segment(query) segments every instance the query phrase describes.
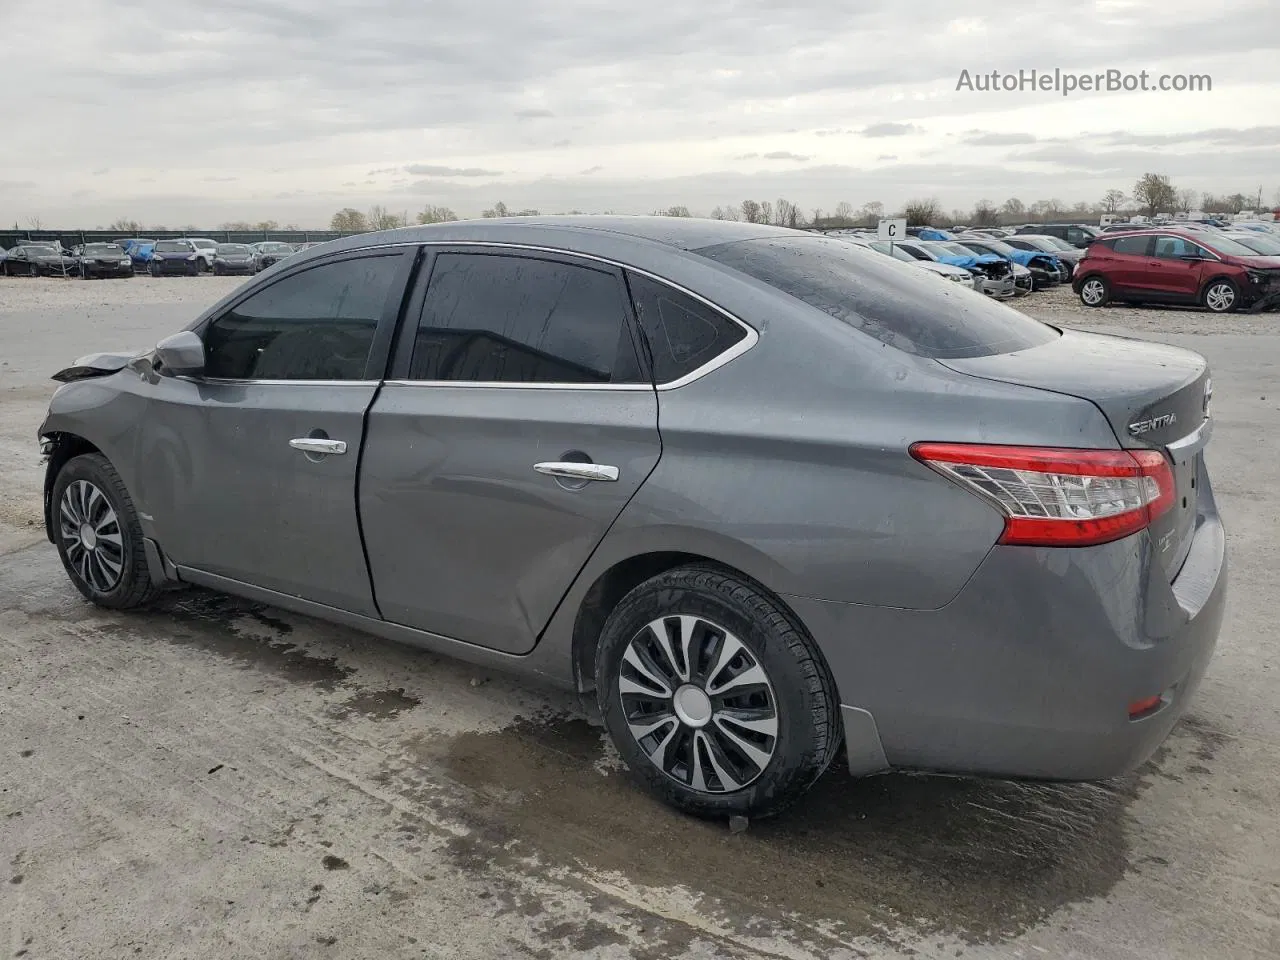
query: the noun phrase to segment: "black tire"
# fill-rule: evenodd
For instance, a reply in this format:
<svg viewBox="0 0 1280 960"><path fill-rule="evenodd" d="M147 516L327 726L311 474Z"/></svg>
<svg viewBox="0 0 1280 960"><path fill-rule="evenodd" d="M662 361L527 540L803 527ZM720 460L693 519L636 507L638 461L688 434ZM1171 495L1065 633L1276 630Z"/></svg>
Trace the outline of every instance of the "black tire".
<svg viewBox="0 0 1280 960"><path fill-rule="evenodd" d="M87 267L82 264L79 269L80 279L87 280L91 278L91 274Z"/></svg>
<svg viewBox="0 0 1280 960"><path fill-rule="evenodd" d="M161 592L152 581L147 564L141 528L133 502L114 467L103 455L94 453L74 457L63 466L54 483L52 495L54 533L59 555L71 581L85 598L99 606L119 610L135 608L147 604ZM93 516L93 507L83 510L63 503L70 487L82 482L98 492L114 514L119 546L106 551L112 525L109 521L100 528L102 539L95 547L95 554L101 549L97 566L87 572L77 561L87 552L80 537L70 535L74 515ZM94 576L105 570L109 584L95 583ZM102 562L103 558L120 568L117 574ZM72 489L73 498L84 490L84 485Z"/></svg>
<svg viewBox="0 0 1280 960"><path fill-rule="evenodd" d="M596 662L597 699L611 738L634 776L660 799L686 812L703 817L751 816L764 818L781 812L803 795L830 765L842 741L835 683L814 644L785 610L760 589L713 566L697 565L672 569L636 587L613 609L601 633ZM676 696L642 696L620 690L624 660L633 641L641 645L654 635L647 626L666 617L693 616L712 626L689 631L706 639L694 644L705 656L694 656L687 672L694 682L680 683L678 665L670 683L673 693L691 686L705 687L721 704L706 696L700 726L688 726L677 718ZM747 734L768 759L760 766L722 734L724 709L750 709L763 716L773 710L774 736ZM627 721L647 722L664 715L661 705L648 712L647 704L670 703L668 714L676 730L665 727L658 732L671 742L663 757L685 757L683 773L676 759L673 773L662 769L639 740ZM732 687L733 678L760 666L768 683L735 688L754 692L726 695L712 691ZM745 651L718 663L731 634ZM744 770L740 787L732 777ZM692 787L700 775L705 789ZM722 770L732 774L727 784L721 777ZM628 676L637 675L628 661Z"/></svg>
<svg viewBox="0 0 1280 960"><path fill-rule="evenodd" d="M1223 278L1217 278L1206 285L1201 301L1205 308L1212 312L1222 314L1233 312L1240 306L1240 291L1237 285L1229 279Z"/></svg>
<svg viewBox="0 0 1280 960"><path fill-rule="evenodd" d="M4 277L8 278L12 276L9 264L5 262L0 265L0 273L2 273Z"/></svg>
<svg viewBox="0 0 1280 960"><path fill-rule="evenodd" d="M223 269L215 264L212 269L213 275L216 276L223 276Z"/></svg>
<svg viewBox="0 0 1280 960"><path fill-rule="evenodd" d="M150 275L154 278L160 278L160 271L154 263L149 266L149 271Z"/></svg>
<svg viewBox="0 0 1280 960"><path fill-rule="evenodd" d="M1109 283L1102 277L1094 275L1085 278L1080 285L1078 295L1083 305L1090 307L1103 307L1111 300L1111 291Z"/></svg>

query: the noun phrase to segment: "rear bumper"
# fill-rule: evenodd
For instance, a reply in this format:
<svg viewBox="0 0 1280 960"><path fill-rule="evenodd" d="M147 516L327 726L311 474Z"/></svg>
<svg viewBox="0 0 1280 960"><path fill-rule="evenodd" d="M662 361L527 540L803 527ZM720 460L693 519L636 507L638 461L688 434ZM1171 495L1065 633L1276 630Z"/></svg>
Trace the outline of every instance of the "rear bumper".
<svg viewBox="0 0 1280 960"><path fill-rule="evenodd" d="M788 602L809 628L830 665L844 710L850 768L859 775L894 768L1018 778L1089 780L1118 776L1142 764L1159 747L1190 702L1210 661L1222 622L1227 582L1225 534L1203 469L1200 512L1189 555L1172 585L1154 557L1146 533L1113 543L1076 550L995 546L958 597L939 610L911 611L788 597ZM1129 719L1128 704L1157 695L1163 697L1160 707L1136 720Z"/></svg>

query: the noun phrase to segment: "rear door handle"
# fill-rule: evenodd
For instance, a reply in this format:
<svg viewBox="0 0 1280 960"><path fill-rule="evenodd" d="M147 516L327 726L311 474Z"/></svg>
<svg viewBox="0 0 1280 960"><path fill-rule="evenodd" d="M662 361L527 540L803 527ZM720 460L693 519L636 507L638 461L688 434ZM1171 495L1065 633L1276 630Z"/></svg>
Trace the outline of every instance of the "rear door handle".
<svg viewBox="0 0 1280 960"><path fill-rule="evenodd" d="M308 453L328 455L338 455L345 454L347 450L347 445L345 441L307 437L305 438L296 438L289 441L290 447Z"/></svg>
<svg viewBox="0 0 1280 960"><path fill-rule="evenodd" d="M615 466L591 463L573 462L542 462L534 464L534 470L539 473L555 477L584 480L613 482L619 480L619 469Z"/></svg>

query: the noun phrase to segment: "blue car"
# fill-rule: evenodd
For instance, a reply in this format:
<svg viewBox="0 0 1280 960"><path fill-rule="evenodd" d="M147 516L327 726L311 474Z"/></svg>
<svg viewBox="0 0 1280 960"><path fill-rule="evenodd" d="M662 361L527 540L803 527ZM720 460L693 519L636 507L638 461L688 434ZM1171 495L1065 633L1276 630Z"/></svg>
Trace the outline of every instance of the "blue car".
<svg viewBox="0 0 1280 960"><path fill-rule="evenodd" d="M1068 277L1070 272L1059 258L1047 253L1015 248L1002 241L984 237L961 237L955 243L978 254L993 254L1025 267L1031 271L1034 287L1038 289L1055 286Z"/></svg>
<svg viewBox="0 0 1280 960"><path fill-rule="evenodd" d="M152 239L132 238L125 238L114 242L124 248L136 269L146 269L152 257L154 246L157 241Z"/></svg>
<svg viewBox="0 0 1280 960"><path fill-rule="evenodd" d="M956 239L956 235L948 231L937 228L929 227L907 227L908 236L921 240L930 241L951 241Z"/></svg>

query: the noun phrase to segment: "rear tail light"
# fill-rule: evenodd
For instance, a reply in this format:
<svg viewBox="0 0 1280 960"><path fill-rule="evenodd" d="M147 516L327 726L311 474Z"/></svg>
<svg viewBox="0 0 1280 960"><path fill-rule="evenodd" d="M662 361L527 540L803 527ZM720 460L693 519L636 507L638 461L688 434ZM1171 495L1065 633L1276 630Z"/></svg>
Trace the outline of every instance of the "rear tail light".
<svg viewBox="0 0 1280 960"><path fill-rule="evenodd" d="M1173 505L1175 496L1172 468L1163 453L1153 450L1129 451L939 443L916 443L909 449L913 457L991 503L1006 517L1000 544L1044 546L1087 546L1118 540L1144 529Z"/></svg>

